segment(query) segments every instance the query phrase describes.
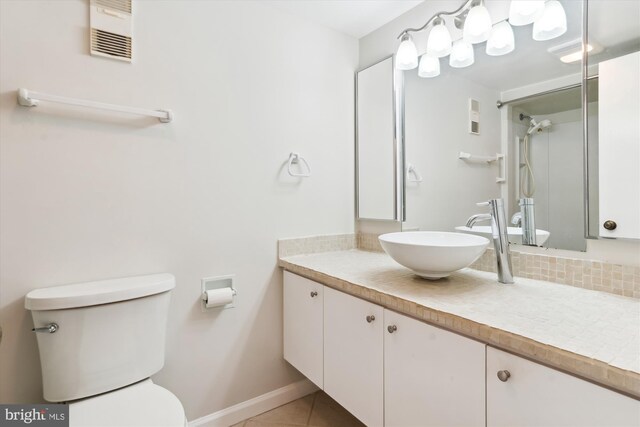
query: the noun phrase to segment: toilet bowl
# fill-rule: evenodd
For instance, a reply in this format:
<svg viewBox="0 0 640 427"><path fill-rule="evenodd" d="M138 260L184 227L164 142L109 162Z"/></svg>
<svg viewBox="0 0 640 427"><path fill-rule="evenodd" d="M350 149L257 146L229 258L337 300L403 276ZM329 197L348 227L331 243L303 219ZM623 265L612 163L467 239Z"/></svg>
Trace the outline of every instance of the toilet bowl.
<svg viewBox="0 0 640 427"><path fill-rule="evenodd" d="M43 394L46 401L69 404L69 426L76 427L186 427L184 410L178 398L168 390L153 383L150 377L162 369L164 361L166 326L171 291L175 286L175 278L169 274L150 275L98 281L36 289L28 293L25 299L25 307L32 313L42 368Z"/></svg>
<svg viewBox="0 0 640 427"><path fill-rule="evenodd" d="M177 397L167 390L155 384L149 379L111 392L69 403L69 427L173 427L185 427L187 424L183 408Z"/></svg>

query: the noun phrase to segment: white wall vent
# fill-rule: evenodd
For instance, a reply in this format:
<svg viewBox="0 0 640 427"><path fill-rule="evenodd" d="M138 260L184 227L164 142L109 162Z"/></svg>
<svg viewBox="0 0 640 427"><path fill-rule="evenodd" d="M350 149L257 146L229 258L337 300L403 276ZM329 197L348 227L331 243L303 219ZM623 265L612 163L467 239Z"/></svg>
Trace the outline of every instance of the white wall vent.
<svg viewBox="0 0 640 427"><path fill-rule="evenodd" d="M132 62L132 0L90 0L90 51L92 55L101 56L128 62Z"/></svg>
<svg viewBox="0 0 640 427"><path fill-rule="evenodd" d="M480 133L479 124L479 101L471 98L469 98L469 133L477 135L481 134Z"/></svg>

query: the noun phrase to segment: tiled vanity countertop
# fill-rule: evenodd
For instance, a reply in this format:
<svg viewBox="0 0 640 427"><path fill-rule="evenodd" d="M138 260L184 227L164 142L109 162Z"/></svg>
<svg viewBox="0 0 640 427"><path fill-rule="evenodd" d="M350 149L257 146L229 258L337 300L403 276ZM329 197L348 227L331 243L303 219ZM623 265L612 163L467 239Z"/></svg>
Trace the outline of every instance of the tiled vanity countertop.
<svg viewBox="0 0 640 427"><path fill-rule="evenodd" d="M498 283L496 274L469 269L462 270L445 279L430 281L419 278L385 254L354 249L305 255L285 256L280 259L280 266L292 272L398 312L420 319L603 385L640 398L640 300L606 293L532 279L516 278L515 284L507 285Z"/></svg>

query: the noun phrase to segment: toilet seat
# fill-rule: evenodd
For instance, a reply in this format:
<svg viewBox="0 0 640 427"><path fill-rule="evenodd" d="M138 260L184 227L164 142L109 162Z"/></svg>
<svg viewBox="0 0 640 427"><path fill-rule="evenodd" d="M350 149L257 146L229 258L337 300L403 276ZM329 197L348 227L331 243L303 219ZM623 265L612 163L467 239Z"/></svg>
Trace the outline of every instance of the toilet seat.
<svg viewBox="0 0 640 427"><path fill-rule="evenodd" d="M154 384L151 380L147 379L138 383L104 394L69 403L69 427L183 427L187 425L183 407L178 398L166 389Z"/></svg>

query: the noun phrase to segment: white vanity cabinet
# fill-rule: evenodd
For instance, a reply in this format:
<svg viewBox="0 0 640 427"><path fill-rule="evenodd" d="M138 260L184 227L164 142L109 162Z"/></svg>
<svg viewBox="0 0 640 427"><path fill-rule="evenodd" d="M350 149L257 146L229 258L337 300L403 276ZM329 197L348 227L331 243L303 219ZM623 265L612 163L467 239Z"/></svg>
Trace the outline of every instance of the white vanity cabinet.
<svg viewBox="0 0 640 427"><path fill-rule="evenodd" d="M612 427L640 426L640 401L631 398L591 383L398 313L285 271L284 276L284 358L355 416L369 427L448 427L452 426L523 427L531 426Z"/></svg>
<svg viewBox="0 0 640 427"><path fill-rule="evenodd" d="M383 400L383 308L379 306L325 286L324 304L324 391L369 427L382 427L383 421L384 398Z"/></svg>
<svg viewBox="0 0 640 427"><path fill-rule="evenodd" d="M476 426L485 426L485 345L481 343L432 326L425 323L385 309L384 365L385 409L385 427L419 426L423 427Z"/></svg>
<svg viewBox="0 0 640 427"><path fill-rule="evenodd" d="M286 271L284 275L283 306L284 328L284 358L320 388L323 388L323 300L325 287L318 283Z"/></svg>
<svg viewBox="0 0 640 427"><path fill-rule="evenodd" d="M487 427L520 427L529 426L534 427L545 426L616 427L640 425L640 402L628 397L569 375L491 347L487 347L486 383L487 387ZM499 372L502 378L497 377Z"/></svg>

